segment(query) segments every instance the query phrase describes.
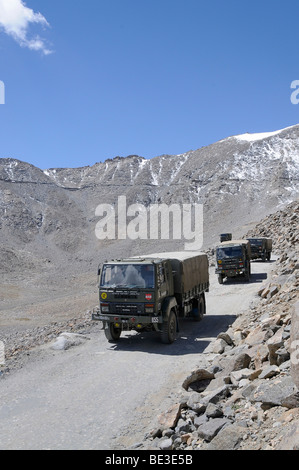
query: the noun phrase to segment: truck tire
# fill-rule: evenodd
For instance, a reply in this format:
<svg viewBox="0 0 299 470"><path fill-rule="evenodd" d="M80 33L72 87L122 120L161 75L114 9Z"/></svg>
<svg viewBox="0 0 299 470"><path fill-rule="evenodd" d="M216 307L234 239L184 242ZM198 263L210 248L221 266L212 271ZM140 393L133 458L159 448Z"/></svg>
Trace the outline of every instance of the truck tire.
<svg viewBox="0 0 299 470"><path fill-rule="evenodd" d="M115 328L114 324L113 323L109 323L108 328L105 328L105 333L106 337L109 342L114 342L118 341L121 335L121 329L119 328Z"/></svg>
<svg viewBox="0 0 299 470"><path fill-rule="evenodd" d="M176 315L173 309L171 309L167 321L164 321L162 325L161 339L164 344L171 344L175 341L176 337L177 327L177 320Z"/></svg>
<svg viewBox="0 0 299 470"><path fill-rule="evenodd" d="M197 301L196 300L197 307L196 305L195 313L193 317L195 321L201 321L206 313L206 307L205 296L203 293Z"/></svg>
<svg viewBox="0 0 299 470"><path fill-rule="evenodd" d="M268 252L267 255L267 261L269 262L271 259L271 252Z"/></svg>
<svg viewBox="0 0 299 470"><path fill-rule="evenodd" d="M219 284L223 284L224 280L224 278L222 274L219 274L218 276L218 280Z"/></svg>

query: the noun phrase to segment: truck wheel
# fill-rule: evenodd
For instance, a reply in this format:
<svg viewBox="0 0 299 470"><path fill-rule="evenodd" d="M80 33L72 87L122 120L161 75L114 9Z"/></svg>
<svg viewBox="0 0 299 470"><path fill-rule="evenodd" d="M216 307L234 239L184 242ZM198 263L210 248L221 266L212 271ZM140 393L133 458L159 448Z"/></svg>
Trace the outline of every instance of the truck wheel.
<svg viewBox="0 0 299 470"><path fill-rule="evenodd" d="M218 276L218 280L219 284L223 284L224 280L224 278L222 274L219 274Z"/></svg>
<svg viewBox="0 0 299 470"><path fill-rule="evenodd" d="M206 307L205 296L206 295L202 294L196 303L197 305L196 310L195 308L195 313L193 317L195 321L201 321L203 318L206 312Z"/></svg>
<svg viewBox="0 0 299 470"><path fill-rule="evenodd" d="M161 337L163 343L166 344L171 344L176 340L177 322L176 315L173 309L172 309L169 314L168 320L164 322L163 321Z"/></svg>
<svg viewBox="0 0 299 470"><path fill-rule="evenodd" d="M271 259L271 253L270 251L267 255L267 261L269 262Z"/></svg>
<svg viewBox="0 0 299 470"><path fill-rule="evenodd" d="M119 328L115 328L115 326L111 322L108 326L108 328L105 328L105 333L106 337L109 342L114 342L118 341L121 335L121 329Z"/></svg>

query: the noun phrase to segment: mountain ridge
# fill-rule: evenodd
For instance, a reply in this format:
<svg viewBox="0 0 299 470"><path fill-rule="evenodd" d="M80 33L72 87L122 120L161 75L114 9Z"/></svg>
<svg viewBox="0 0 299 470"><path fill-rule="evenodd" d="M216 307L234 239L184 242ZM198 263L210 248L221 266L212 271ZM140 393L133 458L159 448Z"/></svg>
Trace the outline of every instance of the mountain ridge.
<svg viewBox="0 0 299 470"><path fill-rule="evenodd" d="M95 236L95 227L98 219L95 215L96 207L102 203L116 205L119 196L126 196L128 205L138 203L148 207L152 204L204 204L204 248L216 244L220 231L230 231L240 237L247 225L260 219L297 198L299 191L299 124L272 133L250 134L229 137L205 147L177 155L162 155L149 159L136 155L111 159L88 166L76 168L55 168L42 170L29 163L13 158L0 159L0 245L7 250L26 251L41 259L48 258L58 266L74 262L77 257L89 267L100 255L112 256L116 250L119 257L123 252L135 254L156 248L156 241L98 241ZM182 241L166 240L158 242L162 250L183 249Z"/></svg>

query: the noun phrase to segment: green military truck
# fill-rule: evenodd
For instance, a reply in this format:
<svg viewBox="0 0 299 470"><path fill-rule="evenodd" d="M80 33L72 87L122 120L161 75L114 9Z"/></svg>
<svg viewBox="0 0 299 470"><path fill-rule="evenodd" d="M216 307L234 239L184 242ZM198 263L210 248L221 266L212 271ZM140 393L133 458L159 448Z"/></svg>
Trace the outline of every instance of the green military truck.
<svg viewBox="0 0 299 470"><path fill-rule="evenodd" d="M216 274L218 274L218 283L223 284L225 278L233 278L241 276L247 281L250 281L251 269L251 252L249 240L231 240L220 244L216 249Z"/></svg>
<svg viewBox="0 0 299 470"><path fill-rule="evenodd" d="M258 237L260 238L248 238L249 243L250 241L251 251L251 257L253 260L256 259L260 259L263 261L270 261L271 259L272 245L272 239L267 238L263 237Z"/></svg>
<svg viewBox="0 0 299 470"><path fill-rule="evenodd" d="M232 233L224 233L220 234L220 241L221 243L227 241L231 241L232 239Z"/></svg>
<svg viewBox="0 0 299 470"><path fill-rule="evenodd" d="M155 331L160 334L163 343L170 344L175 341L180 317L192 317L197 321L201 320L206 311L205 292L209 292L209 266L207 254L184 252L176 252L174 253L161 253L107 262L99 267L99 310L92 315L93 320L102 321L105 333L109 342L117 342L123 330L150 331Z"/></svg>

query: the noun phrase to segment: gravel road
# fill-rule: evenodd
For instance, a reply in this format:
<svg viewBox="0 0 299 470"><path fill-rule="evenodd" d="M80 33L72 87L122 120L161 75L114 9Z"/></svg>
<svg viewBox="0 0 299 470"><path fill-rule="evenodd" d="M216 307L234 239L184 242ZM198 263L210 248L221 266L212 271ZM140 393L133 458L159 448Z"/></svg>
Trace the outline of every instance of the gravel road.
<svg viewBox="0 0 299 470"><path fill-rule="evenodd" d="M0 449L71 449L92 449L111 450L126 449L142 441L145 434L152 429L158 415L174 402L176 396L180 393L182 382L193 369L208 364L209 355L203 353L211 340L233 323L237 315L248 309L253 301L257 300L257 290L273 267L273 263L254 262L252 266L253 275L250 283L233 281L219 286L212 267L211 272L211 289L207 296L207 315L201 323L195 323L188 319L181 321L178 339L173 345L163 345L154 333L124 333L117 345L108 344L100 324L90 330L88 337L82 344L64 351L53 351L48 344L34 349L24 367L0 378Z"/></svg>

